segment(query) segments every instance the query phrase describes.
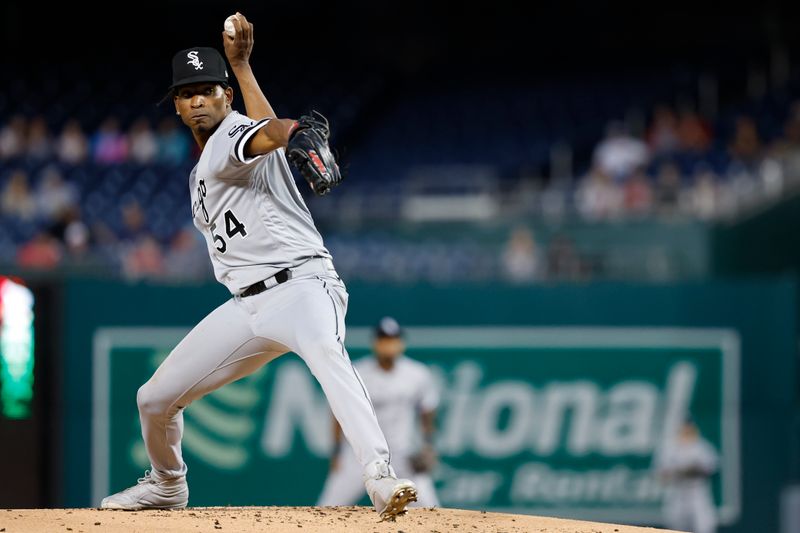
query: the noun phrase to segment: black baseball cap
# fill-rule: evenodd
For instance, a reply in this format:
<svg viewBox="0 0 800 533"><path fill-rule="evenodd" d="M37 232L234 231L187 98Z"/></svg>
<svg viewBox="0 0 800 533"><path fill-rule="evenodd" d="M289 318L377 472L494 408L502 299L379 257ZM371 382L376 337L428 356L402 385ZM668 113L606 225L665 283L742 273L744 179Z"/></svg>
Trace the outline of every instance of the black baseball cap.
<svg viewBox="0 0 800 533"><path fill-rule="evenodd" d="M215 48L207 47L194 47L177 52L172 59L172 67L173 81L170 90L183 85L207 82L219 83L225 87L229 84L226 62L222 56Z"/></svg>
<svg viewBox="0 0 800 533"><path fill-rule="evenodd" d="M398 322L393 317L386 316L381 319L377 325L375 331L375 336L378 338L401 338L403 332Z"/></svg>

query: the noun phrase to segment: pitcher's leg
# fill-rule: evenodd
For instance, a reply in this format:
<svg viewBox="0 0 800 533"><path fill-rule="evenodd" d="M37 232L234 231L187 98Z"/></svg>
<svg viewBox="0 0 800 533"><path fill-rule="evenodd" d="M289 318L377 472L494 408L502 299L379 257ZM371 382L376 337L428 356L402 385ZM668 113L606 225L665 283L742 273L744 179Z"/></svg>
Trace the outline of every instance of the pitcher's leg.
<svg viewBox="0 0 800 533"><path fill-rule="evenodd" d="M316 343L308 342L311 346L306 349L299 349L307 355L303 357L324 391L330 407L348 442L352 447L359 464L363 467L376 461L390 462L389 449L382 431L378 424L369 395L360 377L350 361L349 356L341 343L323 343L318 339Z"/></svg>
<svg viewBox="0 0 800 533"><path fill-rule="evenodd" d="M179 477L185 475L187 468L182 458L181 443L183 424L181 410L197 399L227 383L248 375L285 351L285 347L254 335L249 324L249 315L230 299L206 317L178 344L153 375L138 391L137 398L144 441L154 471L163 478Z"/></svg>
<svg viewBox="0 0 800 533"><path fill-rule="evenodd" d="M289 347L301 357L320 384L332 411L353 451L362 467L380 460L388 464L390 457L387 443L379 426L367 391L351 362L344 345L347 295L343 285L334 278L315 277L294 280L252 297L260 312L254 327L257 333L282 343Z"/></svg>
<svg viewBox="0 0 800 533"><path fill-rule="evenodd" d="M417 499L416 488L411 480L397 479L389 463L390 457L387 443L378 422L369 396L344 347L345 328L344 319L347 303L347 293L338 278L327 276L292 280L261 294L272 304L256 306L265 311L257 320L257 332L263 330L262 336L273 338L291 348L303 359L322 387L332 411L363 468L363 478L367 492L377 511L384 519L390 519L404 512L408 504Z"/></svg>

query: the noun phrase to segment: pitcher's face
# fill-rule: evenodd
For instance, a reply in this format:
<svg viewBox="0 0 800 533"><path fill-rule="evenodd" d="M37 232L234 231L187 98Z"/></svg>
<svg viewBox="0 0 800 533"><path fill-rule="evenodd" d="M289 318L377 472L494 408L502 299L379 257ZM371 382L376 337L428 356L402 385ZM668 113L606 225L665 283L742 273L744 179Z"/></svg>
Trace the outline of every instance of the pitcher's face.
<svg viewBox="0 0 800 533"><path fill-rule="evenodd" d="M176 110L180 115L182 120L193 132L204 133L212 131L226 117L234 94L231 88L223 89L222 85L211 83L198 83L182 86L176 89L174 99Z"/></svg>

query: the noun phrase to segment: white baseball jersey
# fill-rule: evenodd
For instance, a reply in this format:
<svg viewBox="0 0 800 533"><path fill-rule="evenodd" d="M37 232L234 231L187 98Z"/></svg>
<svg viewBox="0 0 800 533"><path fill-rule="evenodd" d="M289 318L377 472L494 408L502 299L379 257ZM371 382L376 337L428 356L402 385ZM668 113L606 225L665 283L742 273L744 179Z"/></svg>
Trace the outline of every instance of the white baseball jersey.
<svg viewBox="0 0 800 533"><path fill-rule="evenodd" d="M695 440L687 441L675 440L672 445L667 447L658 460L658 468L669 475L691 469L701 469L711 474L716 471L718 464L718 455L711 445L705 440L700 437ZM678 490L707 484L707 477L693 477L683 478L679 476L671 481L672 487Z"/></svg>
<svg viewBox="0 0 800 533"><path fill-rule="evenodd" d="M312 257L331 257L298 190L282 147L265 155L249 158L243 153L246 142L269 122L269 118L257 122L233 110L222 122L206 143L200 158L190 175L190 190L194 225L203 233L217 280L226 286L232 294L237 294L252 284L270 277L282 269L299 265Z"/></svg>
<svg viewBox="0 0 800 533"><path fill-rule="evenodd" d="M436 409L439 403L439 394L432 374L426 365L404 356L398 357L390 371L382 369L373 355L356 361L354 365L363 380L371 398L379 424L383 431L393 456L402 457L414 452L418 424L417 419L418 413Z"/></svg>
<svg viewBox="0 0 800 533"><path fill-rule="evenodd" d="M718 455L711 445L702 438L687 442L676 440L671 446L667 447L656 464L660 472L668 476L668 484L663 503L666 525L671 529L693 531L699 533L713 533L716 525L716 515L709 478L718 468ZM681 473L691 469L698 469L706 471L708 476L698 476L682 477Z"/></svg>

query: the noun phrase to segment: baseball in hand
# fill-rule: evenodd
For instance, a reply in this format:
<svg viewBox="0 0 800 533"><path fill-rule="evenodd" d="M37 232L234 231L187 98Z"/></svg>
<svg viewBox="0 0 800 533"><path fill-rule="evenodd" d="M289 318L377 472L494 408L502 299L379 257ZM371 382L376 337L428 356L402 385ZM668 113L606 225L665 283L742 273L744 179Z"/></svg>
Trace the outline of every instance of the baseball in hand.
<svg viewBox="0 0 800 533"><path fill-rule="evenodd" d="M236 18L236 15L231 15L225 20L224 25L224 30L227 36L233 39L235 36L236 31L233 23L233 19Z"/></svg>

